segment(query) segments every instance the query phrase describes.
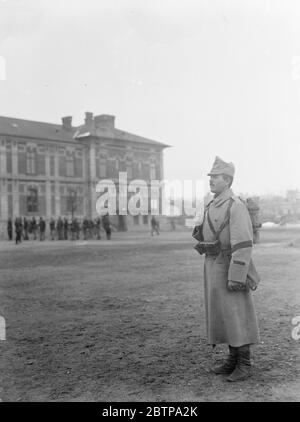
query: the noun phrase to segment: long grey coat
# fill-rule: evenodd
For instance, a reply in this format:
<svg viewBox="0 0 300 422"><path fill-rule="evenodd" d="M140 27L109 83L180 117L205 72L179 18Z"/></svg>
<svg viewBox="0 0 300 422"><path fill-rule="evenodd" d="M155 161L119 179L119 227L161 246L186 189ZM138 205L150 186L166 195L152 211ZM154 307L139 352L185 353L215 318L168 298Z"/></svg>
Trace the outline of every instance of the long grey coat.
<svg viewBox="0 0 300 422"><path fill-rule="evenodd" d="M220 253L217 257L206 256L204 267L204 283L206 318L207 335L209 344L218 344L225 343L234 347L238 347L247 344L259 343L259 330L251 290L234 292L227 289L227 280L239 281L245 283L251 257L253 240L252 223L246 206L239 198L234 195L231 189L226 189L209 204L209 215L216 231L224 221L230 197L233 201L230 211L230 222L220 234L222 248L227 249L231 248L231 257L224 253ZM206 218L203 223L203 236L205 241L213 241L214 237Z"/></svg>

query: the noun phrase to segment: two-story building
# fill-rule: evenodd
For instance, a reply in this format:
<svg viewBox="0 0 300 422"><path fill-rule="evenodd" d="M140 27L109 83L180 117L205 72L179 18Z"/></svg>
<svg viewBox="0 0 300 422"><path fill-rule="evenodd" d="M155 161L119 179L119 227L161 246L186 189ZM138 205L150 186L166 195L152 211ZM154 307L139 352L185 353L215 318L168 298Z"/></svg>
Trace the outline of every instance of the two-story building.
<svg viewBox="0 0 300 422"><path fill-rule="evenodd" d="M151 179L163 180L163 151L168 145L120 130L115 127L115 117L110 115L95 115L86 111L84 124L76 127L72 126L72 116L63 117L61 124L53 124L0 116L0 215L1 233L5 232L8 217L27 216L41 216L48 220L52 217L65 216L70 219L73 203L69 198L76 197L76 217L81 218L85 217L92 218L97 217L96 204L97 197L96 186L100 180L109 179L118 184L119 172L127 172L128 181L135 179L143 179L149 183ZM121 229L148 224L148 216L129 216L115 215L113 222Z"/></svg>

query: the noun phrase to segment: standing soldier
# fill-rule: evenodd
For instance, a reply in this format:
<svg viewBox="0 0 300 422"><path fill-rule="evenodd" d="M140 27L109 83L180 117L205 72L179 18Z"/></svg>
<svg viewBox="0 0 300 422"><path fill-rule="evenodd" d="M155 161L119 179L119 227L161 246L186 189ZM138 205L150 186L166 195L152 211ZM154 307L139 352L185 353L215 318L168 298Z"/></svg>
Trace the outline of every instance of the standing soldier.
<svg viewBox="0 0 300 422"><path fill-rule="evenodd" d="M214 196L213 200L207 205L202 223L194 228L193 236L200 241L196 247L200 253L205 253L204 274L204 288L208 344L215 345L224 343L229 346L229 355L225 363L212 369L215 374L229 374L227 380L232 382L244 380L251 375L250 350L250 345L259 342L259 333L255 310L251 291L249 287L247 275L251 272L256 278L258 276L251 258L253 239L252 223L246 206L230 189L234 174L234 167L232 163L226 163L217 156L210 174L210 188Z"/></svg>
<svg viewBox="0 0 300 422"><path fill-rule="evenodd" d="M55 240L55 220L52 218L51 218L49 223L50 233L51 240Z"/></svg>
<svg viewBox="0 0 300 422"><path fill-rule="evenodd" d="M63 238L63 222L60 216L57 221L57 226L58 240L62 240Z"/></svg>
<svg viewBox="0 0 300 422"><path fill-rule="evenodd" d="M106 233L106 237L108 241L109 240L111 239L111 225L109 217L109 213L107 212L102 218L102 224L104 229Z"/></svg>
<svg viewBox="0 0 300 422"><path fill-rule="evenodd" d="M28 221L25 216L23 219L24 236L24 240L29 240L28 233Z"/></svg>
<svg viewBox="0 0 300 422"><path fill-rule="evenodd" d="M63 223L64 233L64 240L68 240L68 231L69 225L68 220L65 216Z"/></svg>
<svg viewBox="0 0 300 422"><path fill-rule="evenodd" d="M22 222L21 217L15 219L15 227L16 241L15 239L16 244L21 243L22 227Z"/></svg>
<svg viewBox="0 0 300 422"><path fill-rule="evenodd" d="M13 234L13 225L11 217L9 217L7 223L7 227L8 239L11 240L12 240Z"/></svg>
<svg viewBox="0 0 300 422"><path fill-rule="evenodd" d="M36 240L37 238L37 223L35 217L33 216L31 220L31 232L32 232L34 237L33 240Z"/></svg>
<svg viewBox="0 0 300 422"><path fill-rule="evenodd" d="M40 217L39 223L40 237L40 241L44 241L45 240L45 236L46 224L42 217Z"/></svg>
<svg viewBox="0 0 300 422"><path fill-rule="evenodd" d="M95 220L95 225L97 240L100 240L101 238L100 230L101 226L101 221L100 217L97 217Z"/></svg>

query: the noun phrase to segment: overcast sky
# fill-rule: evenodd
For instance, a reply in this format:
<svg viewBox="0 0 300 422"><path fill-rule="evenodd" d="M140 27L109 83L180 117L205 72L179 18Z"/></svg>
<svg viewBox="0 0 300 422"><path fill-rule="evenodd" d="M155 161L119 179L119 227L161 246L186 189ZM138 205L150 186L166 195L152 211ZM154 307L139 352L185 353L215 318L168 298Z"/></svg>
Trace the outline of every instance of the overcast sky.
<svg viewBox="0 0 300 422"><path fill-rule="evenodd" d="M236 167L235 191L251 194L284 193L286 189L300 188L300 4L297 0L218 0L0 0L0 67L0 107L0 115L58 123L63 115L72 115L75 124L82 124L85 111L115 115L118 128L172 145L165 152L165 179L202 179L210 169L217 154L227 161L233 161Z"/></svg>

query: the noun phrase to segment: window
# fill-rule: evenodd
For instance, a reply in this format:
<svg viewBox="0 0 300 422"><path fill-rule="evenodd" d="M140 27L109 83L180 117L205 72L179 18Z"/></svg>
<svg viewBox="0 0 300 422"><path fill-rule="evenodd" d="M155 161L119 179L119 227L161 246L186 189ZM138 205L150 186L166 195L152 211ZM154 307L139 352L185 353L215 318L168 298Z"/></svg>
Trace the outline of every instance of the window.
<svg viewBox="0 0 300 422"><path fill-rule="evenodd" d="M155 180L156 178L155 164L152 163L150 167L150 178L151 180Z"/></svg>
<svg viewBox="0 0 300 422"><path fill-rule="evenodd" d="M114 160L110 159L107 162L107 175L109 178L113 178L118 177L118 174L116 168L116 162Z"/></svg>
<svg viewBox="0 0 300 422"><path fill-rule="evenodd" d="M53 176L55 175L55 158L52 154L50 157L50 175Z"/></svg>
<svg viewBox="0 0 300 422"><path fill-rule="evenodd" d="M142 167L141 165L142 171L142 178L145 180L149 179L150 173L150 165L147 163L142 163Z"/></svg>
<svg viewBox="0 0 300 422"><path fill-rule="evenodd" d="M133 221L134 225L139 225L139 215L135 215L134 217L133 215Z"/></svg>
<svg viewBox="0 0 300 422"><path fill-rule="evenodd" d="M132 168L132 164L131 162L127 162L126 166L127 176L130 179L132 179L133 175Z"/></svg>
<svg viewBox="0 0 300 422"><path fill-rule="evenodd" d="M151 201L151 213L152 211L155 215L155 213L159 213L159 199L155 198L152 198Z"/></svg>
<svg viewBox="0 0 300 422"><path fill-rule="evenodd" d="M64 176L62 177L66 176L66 157L62 155L61 155L58 157L59 161L59 176Z"/></svg>
<svg viewBox="0 0 300 422"><path fill-rule="evenodd" d="M29 150L28 152L27 150L26 163L26 170L27 174L35 174L36 172L36 155L35 151L31 150Z"/></svg>
<svg viewBox="0 0 300 422"><path fill-rule="evenodd" d="M119 171L121 172L125 172L126 170L126 161L122 159L120 159L119 162Z"/></svg>
<svg viewBox="0 0 300 422"><path fill-rule="evenodd" d="M76 210L77 206L77 194L76 190L72 189L70 189L68 190L67 203L67 212L73 213Z"/></svg>
<svg viewBox="0 0 300 422"><path fill-rule="evenodd" d="M30 188L29 190L28 188L27 201L27 212L38 212L38 193L36 188Z"/></svg>
<svg viewBox="0 0 300 422"><path fill-rule="evenodd" d="M12 155L11 146L9 145L7 145L6 150L6 159L7 173L12 173Z"/></svg>
<svg viewBox="0 0 300 422"><path fill-rule="evenodd" d="M133 178L134 178L138 179L140 176L140 166L139 164L141 163L134 162L133 165Z"/></svg>
<svg viewBox="0 0 300 422"><path fill-rule="evenodd" d="M73 154L71 155L67 155L66 160L66 175L69 176L74 176L74 158Z"/></svg>

